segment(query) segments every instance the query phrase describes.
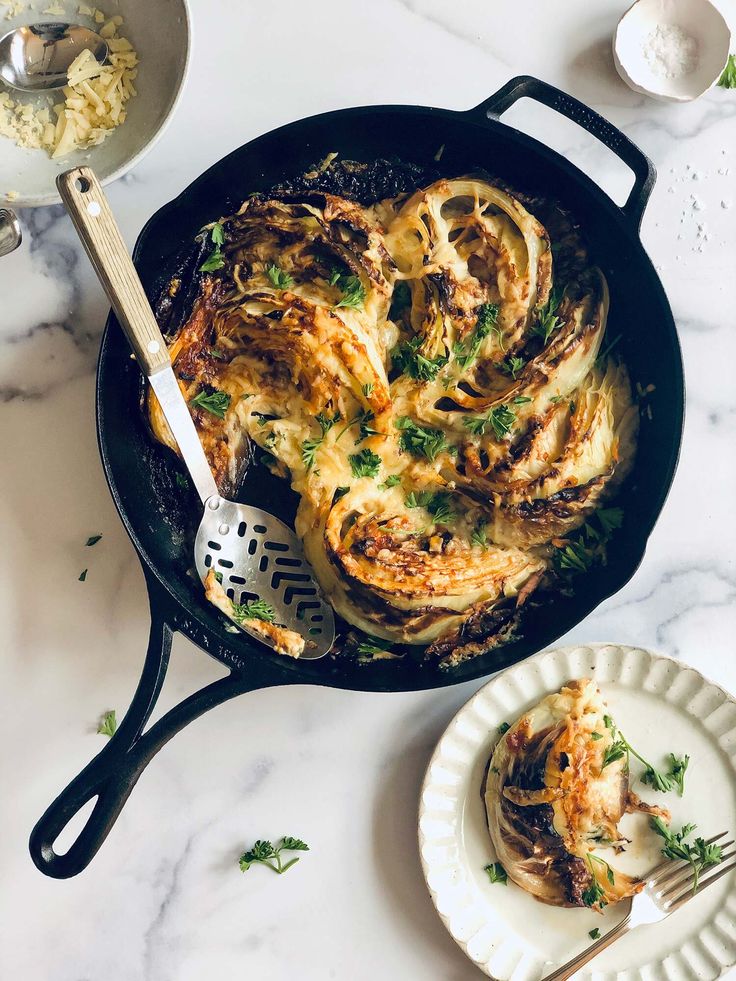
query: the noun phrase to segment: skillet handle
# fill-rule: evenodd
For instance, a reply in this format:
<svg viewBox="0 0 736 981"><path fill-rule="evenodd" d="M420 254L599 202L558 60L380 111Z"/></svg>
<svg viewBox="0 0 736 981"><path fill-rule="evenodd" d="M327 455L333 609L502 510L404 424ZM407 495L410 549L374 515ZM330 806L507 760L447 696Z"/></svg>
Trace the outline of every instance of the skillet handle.
<svg viewBox="0 0 736 981"><path fill-rule="evenodd" d="M191 695L168 712L143 734L143 729L155 705L167 671L173 634L165 613L157 612L153 589L151 595L152 620L148 648L140 681L130 706L117 730L102 750L56 798L36 824L30 836L29 847L32 860L38 869L48 876L61 879L74 876L86 868L106 838L142 772L154 756L179 730L211 708L239 694L265 685L251 682L242 675L231 673ZM54 850L54 843L61 832L86 804L96 797L96 802L88 820L68 850L61 855Z"/></svg>
<svg viewBox="0 0 736 981"><path fill-rule="evenodd" d="M633 172L635 177L634 184L627 200L621 209L637 231L656 179L656 171L653 163L630 139L603 117L581 102L549 84L531 76L514 77L494 94L468 112L469 116L498 119L508 109L522 98L530 98L553 109L579 125L617 155Z"/></svg>

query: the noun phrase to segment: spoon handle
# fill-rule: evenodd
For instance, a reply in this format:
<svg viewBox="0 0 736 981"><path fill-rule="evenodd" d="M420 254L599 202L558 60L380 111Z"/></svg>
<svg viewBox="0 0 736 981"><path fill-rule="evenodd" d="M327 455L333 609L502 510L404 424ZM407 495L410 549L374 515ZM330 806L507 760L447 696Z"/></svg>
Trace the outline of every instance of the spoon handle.
<svg viewBox="0 0 736 981"><path fill-rule="evenodd" d="M139 278L100 183L90 167L80 167L60 174L57 178L57 187L91 262L133 349L142 371L149 377L171 365L169 353Z"/></svg>

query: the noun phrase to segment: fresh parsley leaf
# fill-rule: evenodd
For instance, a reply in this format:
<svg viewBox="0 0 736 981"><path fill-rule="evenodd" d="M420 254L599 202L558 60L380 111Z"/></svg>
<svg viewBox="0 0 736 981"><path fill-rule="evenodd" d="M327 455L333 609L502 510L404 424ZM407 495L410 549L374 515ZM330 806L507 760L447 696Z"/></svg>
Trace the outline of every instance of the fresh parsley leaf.
<svg viewBox="0 0 736 981"><path fill-rule="evenodd" d="M95 544L101 540L102 536L101 534L97 534L89 537L85 543L85 546L88 547L94 546Z"/></svg>
<svg viewBox="0 0 736 981"><path fill-rule="evenodd" d="M627 755L627 747L625 742L621 741L616 741L604 751L601 769L605 769L609 765L621 759Z"/></svg>
<svg viewBox="0 0 736 981"><path fill-rule="evenodd" d="M275 288L281 290L289 289L294 285L294 281L291 275L284 271L276 264L269 264L266 269L267 277Z"/></svg>
<svg viewBox="0 0 736 981"><path fill-rule="evenodd" d="M496 862L485 865L484 870L488 875L490 882L494 884L502 884L506 885L508 879L507 874L501 863Z"/></svg>
<svg viewBox="0 0 736 981"><path fill-rule="evenodd" d="M198 394L188 403L193 406L207 411L219 418L223 419L230 404L231 398L229 394L213 388L202 388Z"/></svg>
<svg viewBox="0 0 736 981"><path fill-rule="evenodd" d="M393 369L413 379L428 382L434 380L439 372L448 362L448 357L442 356L433 359L425 357L419 350L424 340L420 337L416 336L405 342L401 342L392 353L392 365Z"/></svg>
<svg viewBox="0 0 736 981"><path fill-rule="evenodd" d="M467 368L477 357L484 339L491 333L495 333L502 348L503 347L501 331L497 323L499 308L495 303L485 303L479 307L475 326L469 339L457 342L452 349L459 366L463 369Z"/></svg>
<svg viewBox="0 0 736 981"><path fill-rule="evenodd" d="M699 836L692 844L685 841L696 828L695 824L685 824L679 832L675 833L664 823L660 817L656 816L651 819L651 827L665 842L661 850L663 854L667 858L689 862L693 870L694 875L693 884L693 894L697 891L700 874L707 868L720 863L723 858L722 847L716 844L709 844Z"/></svg>
<svg viewBox="0 0 736 981"><path fill-rule="evenodd" d="M518 376L525 366L526 362L523 358L516 356L509 356L500 366L502 370L511 376L513 380L516 380Z"/></svg>
<svg viewBox="0 0 736 981"><path fill-rule="evenodd" d="M730 54L725 68L717 84L721 87L728 88L736 88L736 54Z"/></svg>
<svg viewBox="0 0 736 981"><path fill-rule="evenodd" d="M220 349L212 347L214 348L210 348L210 352L211 356L218 360L222 361L226 360L226 356Z"/></svg>
<svg viewBox="0 0 736 981"><path fill-rule="evenodd" d="M511 727L509 723L505 722L498 726L498 733L503 736Z"/></svg>
<svg viewBox="0 0 736 981"><path fill-rule="evenodd" d="M346 276L339 276L335 283L342 292L342 296L339 302L335 306L336 309L342 307L357 309L363 306L366 294L365 289L357 275L348 275Z"/></svg>
<svg viewBox="0 0 736 981"><path fill-rule="evenodd" d="M421 427L406 416L396 418L395 425L401 433L399 440L399 445L402 450L418 457L424 457L433 462L442 451L448 449L445 433L443 431L425 427Z"/></svg>
<svg viewBox="0 0 736 981"><path fill-rule="evenodd" d="M338 486L335 491L333 497L333 504L339 500L347 494L350 490L350 486Z"/></svg>
<svg viewBox="0 0 736 981"><path fill-rule="evenodd" d="M331 417L324 413L318 413L315 418L319 425L323 436L323 438L335 424L341 421L341 413L338 411Z"/></svg>
<svg viewBox="0 0 736 981"><path fill-rule="evenodd" d="M358 444L370 436L380 435L379 431L373 427L372 423L374 422L375 418L373 411L366 409L360 409L356 420L359 424L359 437L357 441Z"/></svg>
<svg viewBox="0 0 736 981"><path fill-rule="evenodd" d="M613 507L611 508L601 508L596 511L595 515L601 526L604 535L610 535L611 532L618 529L622 526L624 514L623 509L619 507Z"/></svg>
<svg viewBox="0 0 736 981"><path fill-rule="evenodd" d="M481 523L476 527L471 536L471 542L473 545L477 545L481 547L487 547L488 541L486 526L486 523Z"/></svg>
<svg viewBox="0 0 736 981"><path fill-rule="evenodd" d="M382 490L389 489L400 484L401 480L400 475L393 474L388 476L384 482L378 485L378 488Z"/></svg>
<svg viewBox="0 0 736 981"><path fill-rule="evenodd" d="M367 399L371 395L374 389L374 384L371 382L365 384L361 386L362 393Z"/></svg>
<svg viewBox="0 0 736 981"><path fill-rule="evenodd" d="M688 767L690 759L688 754L679 759L672 753L669 754L670 762L670 770L669 777L673 785L677 790L679 796L682 797L684 792L684 781L685 773Z"/></svg>
<svg viewBox="0 0 736 981"><path fill-rule="evenodd" d="M309 846L300 839L285 835L275 847L270 841L257 840L252 848L244 852L239 861L239 866L242 872L249 870L252 865L257 863L264 864L278 874L282 874L299 861L299 856L295 857L286 862L283 861L281 853L285 851L309 851Z"/></svg>
<svg viewBox="0 0 736 981"><path fill-rule="evenodd" d="M199 268L201 272L208 272L215 271L221 268L225 265L225 258L218 246L213 251L205 261L201 264Z"/></svg>
<svg viewBox="0 0 736 981"><path fill-rule="evenodd" d="M516 396L512 401L517 405L530 403L533 400L527 396Z"/></svg>
<svg viewBox="0 0 736 981"><path fill-rule="evenodd" d="M555 315L564 295L564 290L560 290L553 288L549 295L548 301L538 312L538 317L537 321L532 328L532 333L542 338L543 344L547 344L553 332L557 330L562 322L560 318Z"/></svg>
<svg viewBox="0 0 736 981"><path fill-rule="evenodd" d="M603 733L593 732L591 734L591 739L597 741L603 738Z"/></svg>
<svg viewBox="0 0 736 981"><path fill-rule="evenodd" d="M115 710L111 710L104 713L101 717L98 726L97 733L111 737L115 734L118 726Z"/></svg>
<svg viewBox="0 0 736 981"><path fill-rule="evenodd" d="M405 506L410 509L425 507L429 504L433 496L431 491L423 491L417 492L411 491L406 497L405 502Z"/></svg>
<svg viewBox="0 0 736 981"><path fill-rule="evenodd" d="M189 483L186 477L182 473L176 472L174 478L177 485L180 489L185 490L189 489Z"/></svg>
<svg viewBox="0 0 736 981"><path fill-rule="evenodd" d="M302 442L301 454L303 463L308 471L312 469L316 461L316 454L323 441L323 436L315 438L308 438Z"/></svg>
<svg viewBox="0 0 736 981"><path fill-rule="evenodd" d="M387 641L368 635L364 635L363 639L358 642L356 649L358 655L368 658L372 658L373 656L390 650L392 645Z"/></svg>
<svg viewBox="0 0 736 981"><path fill-rule="evenodd" d="M447 525L455 519L456 515L450 504L450 495L443 492L432 493L428 492L421 492L417 495L413 493L408 496L405 503L407 507L425 507L432 516L435 524Z"/></svg>
<svg viewBox="0 0 736 981"><path fill-rule="evenodd" d="M505 404L494 407L482 416L464 416L463 423L466 428L475 435L484 435L489 429L493 431L497 440L501 440L511 432L512 427L516 420L516 413Z"/></svg>
<svg viewBox="0 0 736 981"><path fill-rule="evenodd" d="M595 940L600 939L601 935L599 928L595 928L590 930L588 935L591 939Z"/></svg>
<svg viewBox="0 0 736 981"><path fill-rule="evenodd" d="M594 865L594 862L605 867L607 881L614 886L614 875L613 871L607 862L588 852L586 859L589 870L591 876L591 880L588 886L583 892L581 897L585 905L590 907L597 906L601 908L608 904L605 898L605 892L598 880Z"/></svg>
<svg viewBox="0 0 736 981"><path fill-rule="evenodd" d="M78 581L82 581L82 582L86 581L88 571L89 570L85 568L80 574L78 578Z"/></svg>
<svg viewBox="0 0 736 981"><path fill-rule="evenodd" d="M212 227L210 234L212 242L217 246L221 246L225 241L225 234L223 225L217 221Z"/></svg>
<svg viewBox="0 0 736 981"><path fill-rule="evenodd" d="M348 459L352 470L353 476L357 478L364 477L368 477L375 478L379 472L382 460L380 456L369 449L365 448L359 453L349 455Z"/></svg>
<svg viewBox="0 0 736 981"><path fill-rule="evenodd" d="M233 603L233 617L238 623L242 623L245 619L255 619L267 622L274 623L276 614L274 608L269 604L262 600L256 600L243 604L237 604Z"/></svg>

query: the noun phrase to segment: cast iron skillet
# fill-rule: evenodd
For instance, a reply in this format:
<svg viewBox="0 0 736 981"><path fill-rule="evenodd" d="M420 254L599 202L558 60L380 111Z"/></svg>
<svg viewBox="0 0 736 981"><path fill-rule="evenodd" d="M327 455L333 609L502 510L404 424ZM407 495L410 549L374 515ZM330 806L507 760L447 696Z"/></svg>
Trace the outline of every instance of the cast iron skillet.
<svg viewBox="0 0 736 981"><path fill-rule="evenodd" d="M200 584L188 572L191 556L187 514L198 516L198 501L185 501L172 478L178 466L172 454L151 442L139 406L140 376L123 335L111 313L103 339L97 377L97 417L100 452L113 499L141 560L149 591L152 624L147 654L137 692L116 734L50 806L31 833L30 850L35 865L47 875L63 879L81 872L96 854L146 764L177 731L210 708L240 693L270 686L307 683L367 691L422 690L479 678L545 647L576 624L628 581L638 567L673 478L680 446L684 404L683 368L675 326L663 289L637 234L656 177L653 165L623 134L586 106L541 81L525 76L514 79L483 103L466 112L411 106L377 106L330 112L284 126L245 145L216 164L149 220L136 244L133 258L150 296L174 271L178 254L204 223L235 210L249 193L299 175L330 151L339 151L340 158L368 161L388 156L429 166L443 143L442 173L458 174L482 167L517 189L556 199L578 219L592 255L609 280L612 298L608 337L621 334L620 349L635 382L655 387L650 399L652 414L643 417L636 466L626 490L624 526L611 545L608 565L581 579L573 597L559 597L529 614L519 639L449 672L410 659L364 664L345 658L297 661L274 654L245 635L226 632L224 619L205 601ZM634 184L626 204L620 209L581 171L544 145L500 122L502 113L521 98L533 98L578 123L619 156L634 172ZM229 675L188 697L142 734L164 681L174 631L179 631L231 669ZM295 500L286 486L260 472L242 488L241 500L263 504L290 522ZM87 823L65 855L54 852L53 843L72 817L91 799L97 798Z"/></svg>

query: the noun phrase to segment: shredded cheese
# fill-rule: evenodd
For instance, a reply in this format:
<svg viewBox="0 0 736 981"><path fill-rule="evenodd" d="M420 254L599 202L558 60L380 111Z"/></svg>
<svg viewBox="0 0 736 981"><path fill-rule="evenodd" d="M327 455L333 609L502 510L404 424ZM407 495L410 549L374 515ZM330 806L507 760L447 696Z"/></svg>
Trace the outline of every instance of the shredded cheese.
<svg viewBox="0 0 736 981"><path fill-rule="evenodd" d="M32 102L14 98L0 85L0 134L13 140L18 146L31 149L45 149L51 157L58 158L77 150L101 144L115 128L125 122L127 101L137 94L134 84L137 73L138 57L129 40L117 34L124 20L118 15L110 18L96 8L80 5L77 11L103 25L99 32L108 42L109 54L105 64L100 65L89 50L81 51L68 70L68 85L61 90L65 100L53 103L36 100ZM44 12L64 15L64 9L53 5Z"/></svg>

